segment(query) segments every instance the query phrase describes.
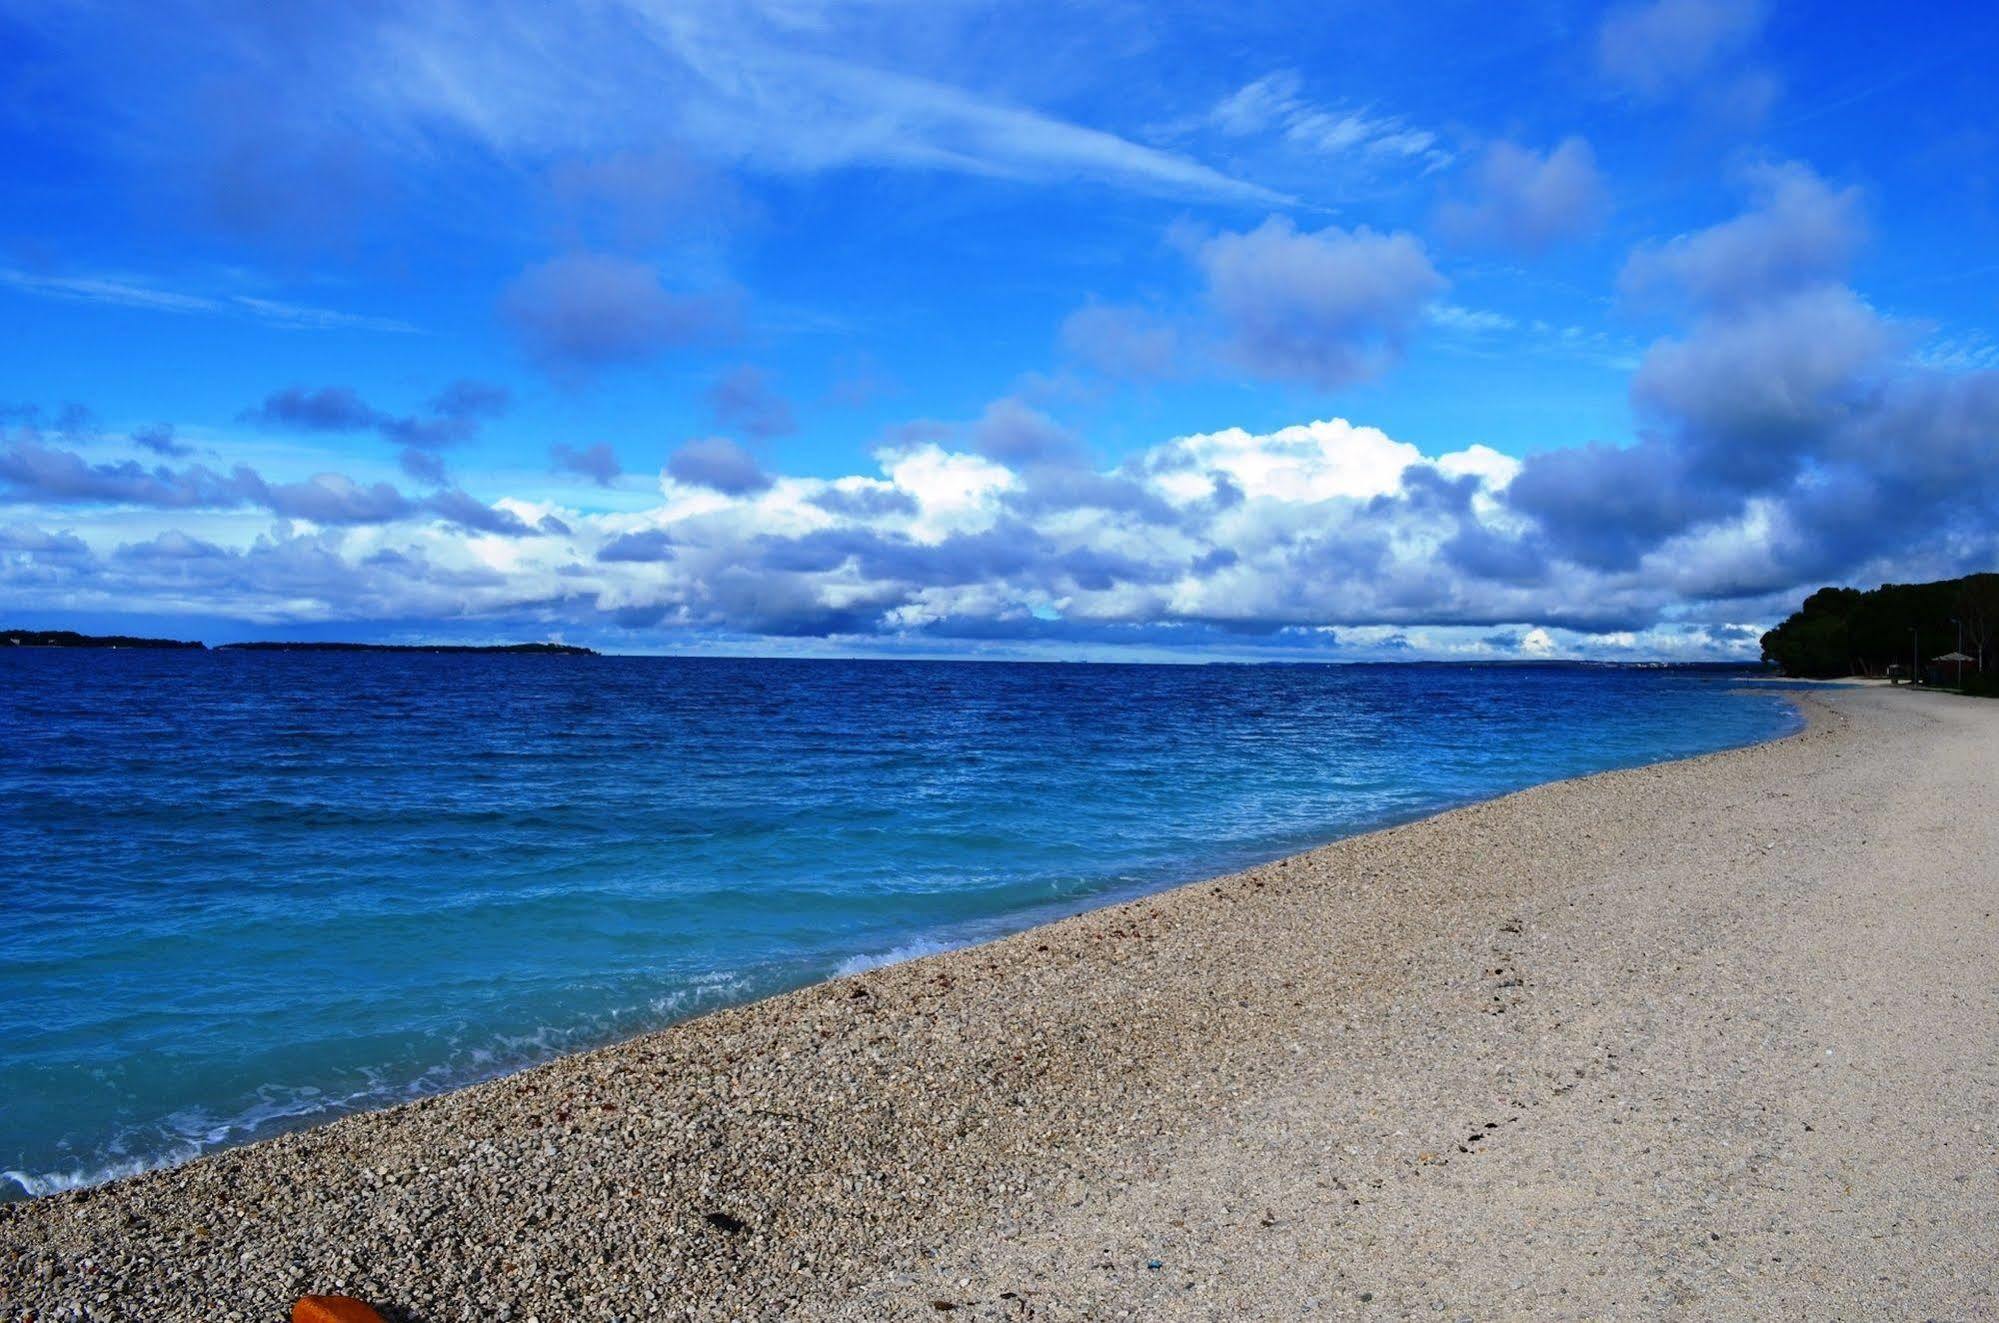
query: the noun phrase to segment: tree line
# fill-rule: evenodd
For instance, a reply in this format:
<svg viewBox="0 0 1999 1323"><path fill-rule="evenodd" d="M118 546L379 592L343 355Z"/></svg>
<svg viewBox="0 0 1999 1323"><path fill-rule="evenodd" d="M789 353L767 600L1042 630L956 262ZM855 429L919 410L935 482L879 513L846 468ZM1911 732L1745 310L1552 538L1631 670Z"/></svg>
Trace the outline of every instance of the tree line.
<svg viewBox="0 0 1999 1323"><path fill-rule="evenodd" d="M1786 675L1804 678L1832 678L1851 675L1876 676L1886 674L1891 664L1905 675L1916 658L1927 669L1933 657L1961 649L1975 660L1964 665L1966 675L1987 676L1987 659L1999 662L1999 573L1979 573L1961 578L1914 584L1887 584L1871 590L1825 587L1807 597L1800 609L1762 637L1763 657L1777 664ZM1955 668L1945 667L1944 679L1955 679Z"/></svg>

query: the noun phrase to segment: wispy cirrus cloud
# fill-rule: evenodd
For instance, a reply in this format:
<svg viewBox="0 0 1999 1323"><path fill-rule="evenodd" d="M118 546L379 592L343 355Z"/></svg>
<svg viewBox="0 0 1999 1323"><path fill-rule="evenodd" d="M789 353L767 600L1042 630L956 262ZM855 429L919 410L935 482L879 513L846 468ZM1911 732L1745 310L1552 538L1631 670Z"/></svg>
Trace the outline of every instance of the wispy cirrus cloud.
<svg viewBox="0 0 1999 1323"><path fill-rule="evenodd" d="M285 329L318 330L358 330L400 334L417 333L417 327L399 319L363 315L240 294L198 294L146 284L126 277L50 275L0 267L0 285L39 297L103 304L170 314L234 316Z"/></svg>
<svg viewBox="0 0 1999 1323"><path fill-rule="evenodd" d="M1273 136L1297 150L1325 157L1353 157L1411 162L1428 171L1448 165L1455 155L1437 133L1371 107L1317 103L1305 97L1303 79L1296 71L1280 70L1254 80L1221 99L1200 119L1181 123L1180 128L1204 127L1234 138Z"/></svg>
<svg viewBox="0 0 1999 1323"><path fill-rule="evenodd" d="M131 50L105 17L86 11L39 16L39 36L80 49L119 47L126 67L159 75L133 99L133 114L156 116L134 129L152 137L159 122L194 125L197 140L156 144L210 184L220 213L256 227L300 219L274 205L309 189L323 212L356 195L390 195L381 164L432 160L440 142L477 145L499 164L540 172L552 163L690 154L698 177L710 162L757 175L811 175L859 166L953 173L1047 184L1085 183L1164 196L1279 204L1281 194L1177 151L1151 146L984 84L974 26L949 9L873 7L866 13L793 0L692 0L666 5L634 0L560 11L518 0L377 9L314 2L289 6L285 23L189 23L159 34L170 49ZM268 112L250 131L212 106L217 87ZM610 180L571 173L557 186L652 191L654 172ZM939 57L949 30L968 34L949 59Z"/></svg>

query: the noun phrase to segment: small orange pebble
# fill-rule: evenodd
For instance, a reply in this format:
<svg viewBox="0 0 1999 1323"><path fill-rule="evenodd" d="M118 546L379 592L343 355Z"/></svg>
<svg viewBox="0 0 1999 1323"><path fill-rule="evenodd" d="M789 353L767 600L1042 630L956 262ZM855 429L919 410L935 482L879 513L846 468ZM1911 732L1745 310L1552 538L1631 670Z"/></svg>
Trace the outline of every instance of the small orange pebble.
<svg viewBox="0 0 1999 1323"><path fill-rule="evenodd" d="M292 1323L384 1323L381 1317L373 1308L358 1300L344 1296L308 1296L297 1300L292 1312Z"/></svg>

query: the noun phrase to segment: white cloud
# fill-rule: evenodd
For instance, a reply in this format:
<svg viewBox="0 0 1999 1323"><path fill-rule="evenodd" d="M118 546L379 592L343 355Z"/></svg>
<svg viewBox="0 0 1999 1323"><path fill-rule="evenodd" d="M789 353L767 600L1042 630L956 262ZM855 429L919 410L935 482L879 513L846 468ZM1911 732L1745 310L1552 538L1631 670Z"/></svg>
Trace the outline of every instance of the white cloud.
<svg viewBox="0 0 1999 1323"><path fill-rule="evenodd" d="M1286 427L1269 434L1252 434L1240 428L1173 439L1149 453L1145 461L1150 468L1201 474L1211 485L1214 474L1226 476L1246 497L1291 502L1318 502L1340 497L1358 501L1399 491L1403 471L1424 458L1415 446L1393 440L1377 428L1355 426L1342 418Z"/></svg>
<svg viewBox="0 0 1999 1323"><path fill-rule="evenodd" d="M22 292L48 298L104 304L163 313L237 316L285 329L364 330L398 334L415 332L415 327L399 319L375 317L240 294L194 294L162 288L127 277L97 275L75 276L40 274L13 269L0 269L0 283Z"/></svg>
<svg viewBox="0 0 1999 1323"><path fill-rule="evenodd" d="M1999 371L1999 342L1981 331L1972 330L1958 334L1934 336L1916 348L1911 357L1918 366L1937 371L1958 373Z"/></svg>
<svg viewBox="0 0 1999 1323"><path fill-rule="evenodd" d="M1841 407L1847 380L1886 350L1869 342L1858 361L1837 351L1839 309L1873 325L1843 289L1793 293L1653 350L1640 402L1670 428L1628 447L1579 447L1518 460L1478 443L1434 451L1337 417L1259 432L1233 427L1169 438L1101 469L1060 425L1004 397L978 419L926 426L877 451L874 472L796 477L748 463L669 467L649 508L608 511L524 472L478 498L453 488L414 497L364 471L358 480L297 457L272 479L223 457L167 464L132 436L84 430L56 445L29 423L0 443L1 589L24 609L174 611L251 620L538 622L627 646L699 646L716 638L838 640L841 647L1091 649L1116 645L1310 653L1330 647L1454 655L1743 655L1755 647L1750 623L1783 614L1795 585L1851 573L1893 578L1988 556L1991 536L1962 517L1988 501L1989 418L1999 417L1999 379L1974 373L1895 379L1859 413ZM1925 500L1939 535L1905 547L1879 537L1882 490ZM1796 484L1786 478L1802 453L1817 457ZM1690 369L1705 354L1740 370ZM1758 444L1703 447L1749 431Z"/></svg>
<svg viewBox="0 0 1999 1323"><path fill-rule="evenodd" d="M1364 227L1300 232L1287 217L1272 217L1247 233L1221 233L1197 243L1193 257L1206 276L1209 300L1227 331L1228 351L1241 367L1256 375L1330 388L1377 376L1396 360L1430 302L1446 288L1419 240L1406 232L1380 233Z"/></svg>
<svg viewBox="0 0 1999 1323"><path fill-rule="evenodd" d="M1598 65L1607 78L1638 96L1655 100L1684 89L1747 46L1761 28L1765 6L1757 0L1652 0L1619 6L1606 17L1598 33Z"/></svg>
<svg viewBox="0 0 1999 1323"><path fill-rule="evenodd" d="M934 170L1049 182L1083 178L1160 194L1277 202L1280 195L1191 159L958 85L930 67L902 68L885 47L871 47L863 34L873 29L826 14L804 22L797 4L686 1L672 4L618 3L554 20L541 6L447 4L400 12L373 32L377 68L395 73L370 81L369 98L408 136L447 123L511 157L599 151L652 140L683 140L718 158L772 174L810 173L859 164ZM923 9L921 22L935 25L943 16Z"/></svg>
<svg viewBox="0 0 1999 1323"><path fill-rule="evenodd" d="M1316 155L1332 157L1364 157L1415 162L1427 170L1447 165L1453 157L1435 133L1410 125L1399 117L1378 113L1370 108L1314 104L1303 96L1303 80L1295 71L1279 70L1254 81L1223 98L1204 116L1203 124L1230 137L1274 136L1291 147Z"/></svg>
<svg viewBox="0 0 1999 1323"><path fill-rule="evenodd" d="M976 455L949 453L934 443L883 454L883 469L892 486L912 498L919 512L903 526L917 539L933 544L952 534L978 532L989 529L998 518L997 497L1017 482L1012 472L1000 464Z"/></svg>
<svg viewBox="0 0 1999 1323"><path fill-rule="evenodd" d="M504 537L437 519L413 502L362 525L317 528L243 510L135 509L61 493L21 508L23 528L0 559L0 581L26 604L59 601L69 610L132 605L266 622L407 619L536 621L637 646L687 646L713 636L846 639L857 647L980 639L993 646L1094 648L1119 643L1324 649L1341 629L1425 630L1426 647L1447 655L1508 655L1528 627L1584 629L1562 648L1583 652L1587 632L1648 627L1666 599L1628 577L1587 576L1536 585L1485 576L1464 540L1515 538L1520 523L1501 500L1518 462L1480 445L1432 456L1375 428L1328 418L1264 433L1228 429L1167 439L1110 470L1069 461L1012 466L935 439L880 450L878 472L825 479L778 475L730 490L662 478L660 499L647 511L599 513L548 499L500 497L491 510L536 535ZM1385 635L1347 645L1402 650ZM949 433L967 441L979 430L970 423ZM1592 602L1590 619L1577 616L1575 600Z"/></svg>
<svg viewBox="0 0 1999 1323"><path fill-rule="evenodd" d="M1492 334L1517 329L1519 322L1512 316L1487 309L1476 309L1449 303L1434 303L1426 311L1425 316L1432 324L1447 330L1474 335Z"/></svg>
<svg viewBox="0 0 1999 1323"><path fill-rule="evenodd" d="M1642 297L1668 291L1699 307L1725 308L1743 305L1792 289L1821 283L1842 276L1865 237L1860 192L1854 188L1835 190L1808 166L1792 162L1754 166L1744 176L1753 205L1739 217L1633 251L1619 278L1626 295Z"/></svg>
<svg viewBox="0 0 1999 1323"><path fill-rule="evenodd" d="M1471 196L1449 202L1440 211L1440 224L1462 242L1505 248L1531 254L1540 252L1561 241L1581 237L1599 228L1609 210L1609 194L1587 141L1571 136L1544 155L1505 140L1491 144L1476 165Z"/></svg>
<svg viewBox="0 0 1999 1323"><path fill-rule="evenodd" d="M1486 491L1502 491L1520 470L1520 460L1482 445L1474 444L1461 451L1442 455L1434 462L1439 471L1453 478L1471 476L1478 478Z"/></svg>

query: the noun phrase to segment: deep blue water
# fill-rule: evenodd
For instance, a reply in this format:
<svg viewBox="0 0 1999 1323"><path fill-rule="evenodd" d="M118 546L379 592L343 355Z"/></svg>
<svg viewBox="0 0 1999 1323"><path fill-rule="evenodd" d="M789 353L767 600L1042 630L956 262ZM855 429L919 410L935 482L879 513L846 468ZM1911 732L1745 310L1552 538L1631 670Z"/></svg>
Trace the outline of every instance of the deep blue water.
<svg viewBox="0 0 1999 1323"><path fill-rule="evenodd" d="M1186 667L15 650L0 657L0 1198L90 1181L353 1108L429 1091L852 968L1018 929L1034 921L1549 779L1753 742L1792 728L1796 718L1776 694L1742 694L1716 674L1583 667Z"/></svg>

